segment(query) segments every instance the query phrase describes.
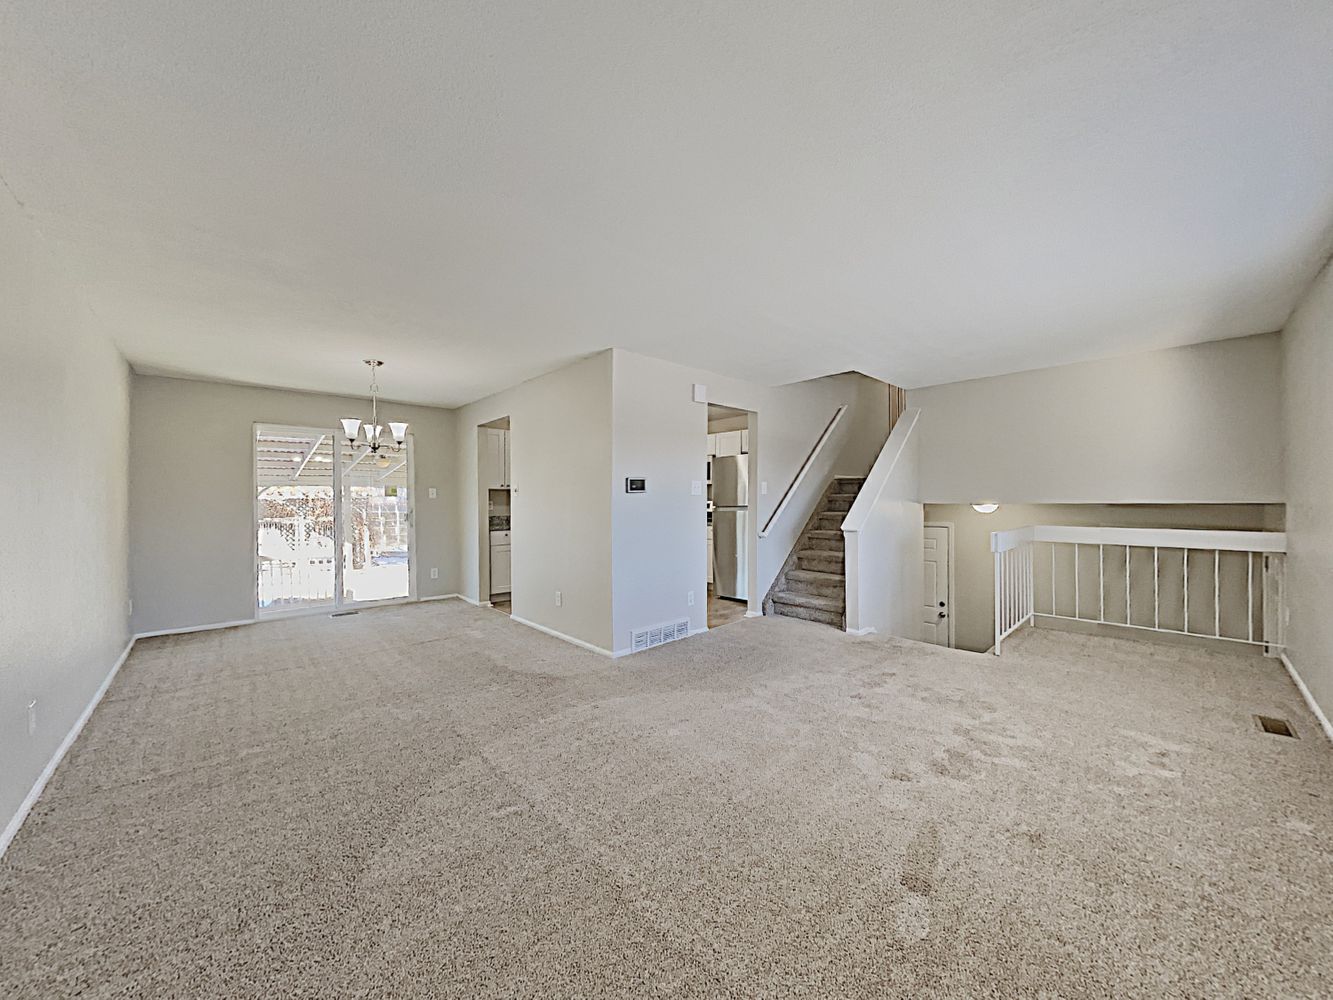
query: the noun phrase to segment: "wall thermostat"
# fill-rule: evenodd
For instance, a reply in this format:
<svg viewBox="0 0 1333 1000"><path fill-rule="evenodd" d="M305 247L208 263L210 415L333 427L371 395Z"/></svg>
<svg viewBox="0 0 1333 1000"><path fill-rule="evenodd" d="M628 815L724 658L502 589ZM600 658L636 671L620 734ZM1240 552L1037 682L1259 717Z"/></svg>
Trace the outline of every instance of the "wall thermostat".
<svg viewBox="0 0 1333 1000"><path fill-rule="evenodd" d="M625 483L625 491L628 493L646 493L646 479L640 478L626 478Z"/></svg>

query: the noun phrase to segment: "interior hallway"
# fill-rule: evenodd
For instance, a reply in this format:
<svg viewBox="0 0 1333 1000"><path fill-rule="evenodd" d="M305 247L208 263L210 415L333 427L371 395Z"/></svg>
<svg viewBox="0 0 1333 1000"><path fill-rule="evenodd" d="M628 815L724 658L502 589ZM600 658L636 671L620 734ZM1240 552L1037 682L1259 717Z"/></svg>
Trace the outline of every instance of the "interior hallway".
<svg viewBox="0 0 1333 1000"><path fill-rule="evenodd" d="M1318 995L1333 975L1333 899L1314 888L1333 884L1333 755L1278 663L1262 659L1039 631L1010 640L1003 659L868 637L788 619L755 619L613 662L459 601L372 609L347 618L310 617L141 641L0 866L0 995L387 996L772 996L804 989L811 995ZM1293 720L1301 740L1263 735L1251 722L1256 711Z"/></svg>

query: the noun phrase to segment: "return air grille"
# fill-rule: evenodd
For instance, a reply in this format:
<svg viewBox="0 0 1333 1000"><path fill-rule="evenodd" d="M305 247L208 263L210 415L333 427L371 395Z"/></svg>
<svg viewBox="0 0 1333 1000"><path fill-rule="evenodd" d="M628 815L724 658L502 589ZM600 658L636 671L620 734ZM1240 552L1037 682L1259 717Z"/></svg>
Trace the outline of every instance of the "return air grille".
<svg viewBox="0 0 1333 1000"><path fill-rule="evenodd" d="M678 621L641 630L632 632L632 652L638 652L673 641L687 637L689 633L689 623L687 618Z"/></svg>
<svg viewBox="0 0 1333 1000"><path fill-rule="evenodd" d="M1265 733L1287 737L1296 738L1296 734L1289 723L1284 719L1260 715L1254 715L1257 726Z"/></svg>

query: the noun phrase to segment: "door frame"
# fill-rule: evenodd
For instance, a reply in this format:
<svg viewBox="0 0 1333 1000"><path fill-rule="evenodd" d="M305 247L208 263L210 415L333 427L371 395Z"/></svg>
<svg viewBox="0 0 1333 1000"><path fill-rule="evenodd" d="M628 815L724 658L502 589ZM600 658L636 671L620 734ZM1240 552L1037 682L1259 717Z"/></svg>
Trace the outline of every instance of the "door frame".
<svg viewBox="0 0 1333 1000"><path fill-rule="evenodd" d="M344 532L342 517L341 477L342 473L342 431L323 428L317 426L255 421L251 428L252 515L250 529L252 540L252 579L251 602L254 621L408 603L417 601L416 502L416 471L414 457L414 437L409 431L404 448L407 460L410 509L408 517L409 571L407 596L373 601L344 601L342 586L343 579L342 556ZM259 560L257 530L259 519L258 475L257 464L259 431L261 427L271 431L305 434L314 431L330 435L333 441L334 591L332 601L313 607L266 610L259 607Z"/></svg>
<svg viewBox="0 0 1333 1000"><path fill-rule="evenodd" d="M922 528L940 528L945 530L947 536L948 552L946 563L946 579L949 595L948 636L948 648L956 648L956 585L955 552L956 527L954 522L938 521L925 521Z"/></svg>
<svg viewBox="0 0 1333 1000"><path fill-rule="evenodd" d="M758 410L747 406L738 406L710 396L704 404L704 428L705 454L708 429L707 407L711 404L744 413L746 417L748 472L747 510L750 515L747 519L747 607L745 618L763 617L765 593L758 592L757 586L759 559L759 531L762 520L759 515L759 505L761 494L761 483L759 479L759 458L760 416ZM702 631L708 631L707 598L709 587L707 566L705 562L701 592L705 596L704 623ZM702 521L704 529L704 548L711 560L711 551L707 545L709 521L706 516ZM705 479L704 489L706 513L708 487Z"/></svg>

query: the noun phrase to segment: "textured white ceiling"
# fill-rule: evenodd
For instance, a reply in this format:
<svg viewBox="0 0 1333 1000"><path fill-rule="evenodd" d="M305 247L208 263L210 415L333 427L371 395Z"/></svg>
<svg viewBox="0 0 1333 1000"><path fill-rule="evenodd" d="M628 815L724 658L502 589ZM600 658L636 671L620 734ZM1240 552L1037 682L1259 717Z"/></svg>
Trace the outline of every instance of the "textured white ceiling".
<svg viewBox="0 0 1333 1000"><path fill-rule="evenodd" d="M1333 5L1325 0L1058 0L631 3L620 0L530 2L182 0L13 0L0 6L0 175L64 258L92 309L138 368L340 393L364 390L363 356L381 356L386 397L456 405L610 345L761 381L782 382L853 369L912 386L1279 328L1327 249L1333 214Z"/></svg>

